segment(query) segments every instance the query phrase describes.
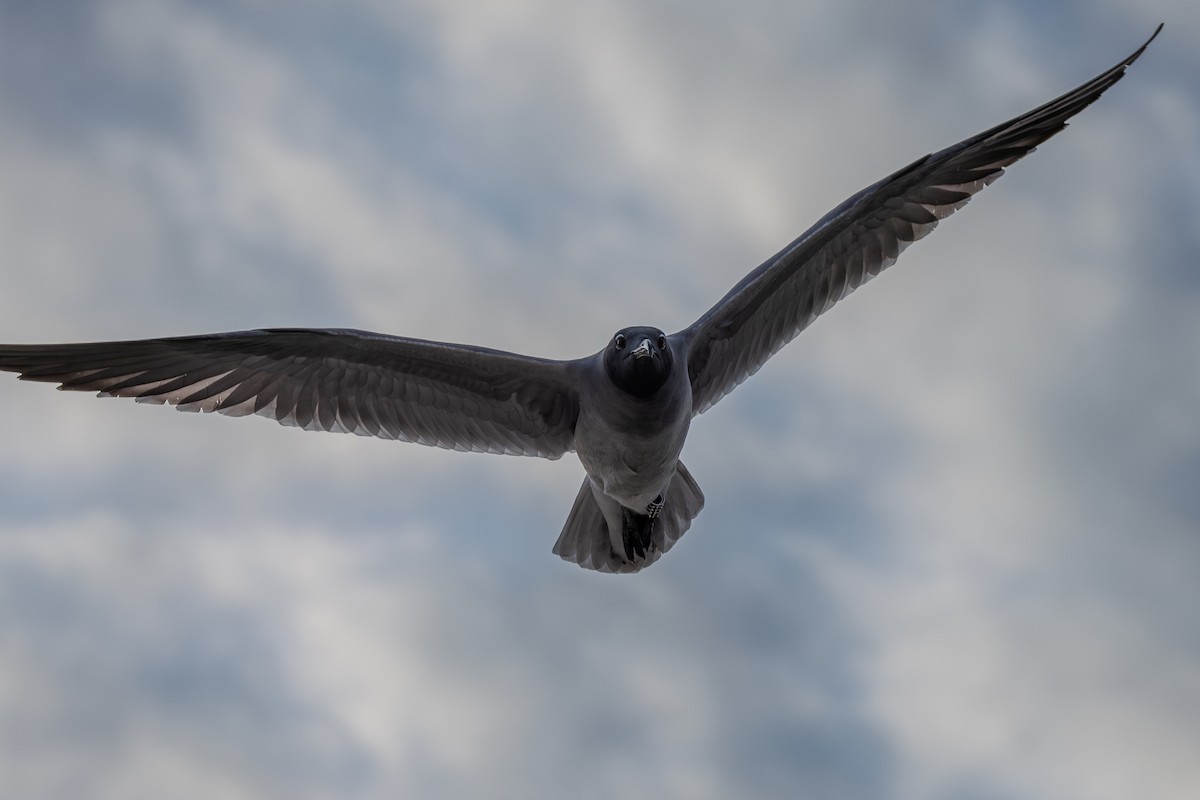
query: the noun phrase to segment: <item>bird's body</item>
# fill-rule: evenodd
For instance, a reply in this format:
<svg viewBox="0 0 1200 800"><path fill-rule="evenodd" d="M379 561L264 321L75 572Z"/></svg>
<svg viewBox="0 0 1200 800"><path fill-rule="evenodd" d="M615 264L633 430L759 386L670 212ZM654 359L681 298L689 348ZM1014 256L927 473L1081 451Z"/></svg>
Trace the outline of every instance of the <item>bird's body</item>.
<svg viewBox="0 0 1200 800"><path fill-rule="evenodd" d="M692 397L687 371L667 368L663 383L650 392L631 393L612 377L612 364L622 353L611 346L580 366L580 409L575 428L575 450L588 476L576 504L594 502L603 519L604 537L614 553L627 553L630 548L643 554L634 563L650 563L669 548L699 511L704 499L696 487L697 500L689 504L674 502L671 508L685 511L682 529L669 516L659 522L655 506L666 501L681 464L679 459L692 418ZM658 351L647 358L663 358L677 350L658 329L636 328L616 333L630 341L622 350L633 351L632 340ZM571 546L572 534L569 524L556 544L555 553L579 562ZM661 537L656 545L652 538L656 527ZM583 541L594 543L594 537L582 536ZM609 555L602 547L596 558ZM613 563L612 570L621 571L621 564ZM659 351L655 340L665 344Z"/></svg>
<svg viewBox="0 0 1200 800"><path fill-rule="evenodd" d="M655 561L681 537L704 505L703 493L679 459L692 419L727 394L823 312L895 261L904 247L927 234L1016 161L1066 126L1066 122L1117 82L1159 31L1128 58L1072 91L1014 119L916 161L847 199L801 236L749 274L691 326L670 336L652 327L623 328L595 355L564 362L481 348L349 330L278 329L135 341L53 345L0 345L0 369L70 388L238 416L254 413L306 429L348 432L463 450L556 457L575 450L587 474L553 552L586 568L609 572L635 572Z"/></svg>

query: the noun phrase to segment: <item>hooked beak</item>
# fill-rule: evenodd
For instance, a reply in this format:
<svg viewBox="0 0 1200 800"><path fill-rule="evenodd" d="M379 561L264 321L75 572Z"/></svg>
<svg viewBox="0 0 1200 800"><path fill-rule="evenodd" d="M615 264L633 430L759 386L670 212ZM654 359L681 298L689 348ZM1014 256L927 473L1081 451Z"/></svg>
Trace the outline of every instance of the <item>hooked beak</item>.
<svg viewBox="0 0 1200 800"><path fill-rule="evenodd" d="M634 358L638 359L651 358L653 353L651 340L648 338L644 338L639 346L630 353Z"/></svg>

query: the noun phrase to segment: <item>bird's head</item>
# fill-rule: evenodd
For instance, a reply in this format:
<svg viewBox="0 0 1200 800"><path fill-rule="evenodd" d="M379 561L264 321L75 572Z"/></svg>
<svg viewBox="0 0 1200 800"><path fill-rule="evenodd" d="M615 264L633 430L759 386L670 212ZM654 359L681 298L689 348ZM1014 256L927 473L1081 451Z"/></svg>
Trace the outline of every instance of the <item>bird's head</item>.
<svg viewBox="0 0 1200 800"><path fill-rule="evenodd" d="M661 331L652 327L630 327L617 332L610 341L604 353L604 363L609 377L618 388L637 397L647 397L655 393L666 381L671 371L674 361L670 339Z"/></svg>

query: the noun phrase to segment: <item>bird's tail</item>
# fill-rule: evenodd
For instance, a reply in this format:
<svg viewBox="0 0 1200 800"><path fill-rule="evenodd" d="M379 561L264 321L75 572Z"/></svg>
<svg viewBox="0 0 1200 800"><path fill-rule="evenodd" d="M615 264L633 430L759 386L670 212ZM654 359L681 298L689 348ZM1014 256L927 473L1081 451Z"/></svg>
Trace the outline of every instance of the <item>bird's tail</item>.
<svg viewBox="0 0 1200 800"><path fill-rule="evenodd" d="M555 554L586 569L612 573L632 573L652 564L686 532L705 504L703 493L684 465L680 461L665 496L663 506L657 517L652 520L625 510L622 518L614 514L613 525L629 525L631 518L643 526L649 526L649 545L643 553L627 552L625 543L629 537L620 529L613 531L597 500L590 479L585 479L553 550Z"/></svg>

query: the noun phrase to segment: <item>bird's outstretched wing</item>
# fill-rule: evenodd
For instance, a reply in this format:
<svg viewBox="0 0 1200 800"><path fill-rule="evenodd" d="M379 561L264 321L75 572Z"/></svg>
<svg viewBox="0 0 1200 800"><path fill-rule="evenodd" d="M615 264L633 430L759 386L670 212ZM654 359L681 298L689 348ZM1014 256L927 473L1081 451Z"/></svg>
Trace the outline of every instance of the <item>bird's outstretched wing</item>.
<svg viewBox="0 0 1200 800"><path fill-rule="evenodd" d="M1031 111L934 154L926 156L847 199L780 252L750 273L694 324L678 334L687 344L694 413L701 414L762 366L777 351L834 304L894 262L907 245L929 234L940 220L965 205L970 197L1000 176L1005 169L1066 126L1068 119L1088 106L1117 81L1159 33L1161 24L1147 42L1118 64L1075 89Z"/></svg>
<svg viewBox="0 0 1200 800"><path fill-rule="evenodd" d="M235 416L258 414L309 430L341 431L462 450L531 455L555 458L572 449L578 403L565 363L481 348L394 337L353 330L277 329L134 341L51 345L0 345L0 369L19 373L23 379L58 383L62 389L97 391L101 394L175 405L182 410L214 411Z"/></svg>

